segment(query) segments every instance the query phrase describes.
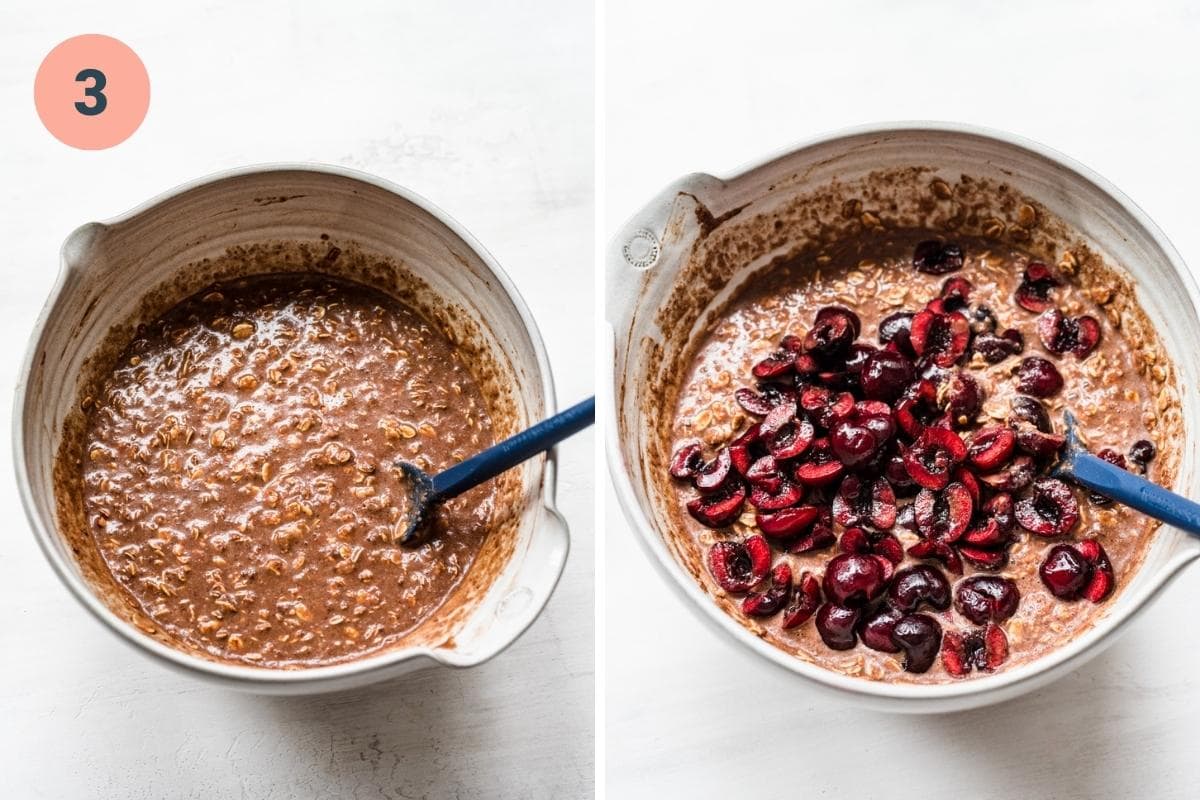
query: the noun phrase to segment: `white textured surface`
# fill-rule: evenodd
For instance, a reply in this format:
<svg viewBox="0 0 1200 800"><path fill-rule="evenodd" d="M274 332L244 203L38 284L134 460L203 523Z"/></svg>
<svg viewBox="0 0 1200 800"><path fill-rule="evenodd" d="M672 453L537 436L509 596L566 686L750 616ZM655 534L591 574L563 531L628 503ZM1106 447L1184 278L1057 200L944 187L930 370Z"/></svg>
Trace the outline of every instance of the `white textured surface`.
<svg viewBox="0 0 1200 800"><path fill-rule="evenodd" d="M23 0L0 9L0 205L5 255L0 263L1 419L8 420L17 366L34 318L53 281L60 241L78 224L117 213L181 181L227 167L255 162L312 159L351 166L387 177L428 196L471 230L505 266L532 308L548 346L563 404L591 391L590 302L576 287L590 284L592 229L592 10L584 4L547 1L521 4L345 3L226 2L180 3L48 3ZM119 643L81 610L54 578L27 529L12 483L7 432L0 443L0 512L9 523L0 538L0 607L0 794L7 798L468 798L589 797L593 770L592 433L580 435L560 449L559 505L573 529L572 558L546 613L513 648L482 668L464 672L434 671L356 692L306 699L262 698L203 687L158 667ZM94 32L112 34L134 47L148 67L152 85L150 113L140 131L116 149L95 153L70 150L43 131L32 104L33 75L44 54L68 36Z"/></svg>
<svg viewBox="0 0 1200 800"><path fill-rule="evenodd" d="M731 172L741 163L819 132L857 123L891 119L950 119L1009 129L1069 153L1117 183L1157 221L1194 266L1200 266L1200 231L1195 224L1200 166L1194 156L1198 111L1188 99L1200 78L1195 52L1200 13L1182 3L1003 3L912 2L808 3L639 2L608 0L605 235L673 178L693 171ZM1186 572L1113 648L1077 672L1040 692L997 707L941 717L903 717L860 711L818 696L701 623L653 572L608 490L605 558L610 581L606 606L606 776L609 796L624 798L757 796L935 798L1194 798L1200 773L1194 747L1195 713L1200 701L1192 611L1200 602L1200 577Z"/></svg>

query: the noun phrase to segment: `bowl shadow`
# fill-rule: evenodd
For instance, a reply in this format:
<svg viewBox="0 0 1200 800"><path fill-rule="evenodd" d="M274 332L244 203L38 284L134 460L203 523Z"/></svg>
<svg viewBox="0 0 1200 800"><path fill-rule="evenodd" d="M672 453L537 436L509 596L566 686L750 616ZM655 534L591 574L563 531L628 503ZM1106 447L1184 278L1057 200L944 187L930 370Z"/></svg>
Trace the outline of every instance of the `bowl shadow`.
<svg viewBox="0 0 1200 800"><path fill-rule="evenodd" d="M972 777L962 787L969 797L970 786L999 788L1004 797L1060 796L1095 798L1125 796L1114 782L1114 770L1096 764L1090 754L1094 736L1114 732L1113 721L1128 717L1135 702L1126 686L1128 657L1120 654L1129 643L1118 642L1081 668L1032 693L1006 702L978 709L928 717L919 723L926 743L944 754L944 758ZM1150 762L1160 754L1149 750L1139 753L1139 773L1154 774L1156 769Z"/></svg>

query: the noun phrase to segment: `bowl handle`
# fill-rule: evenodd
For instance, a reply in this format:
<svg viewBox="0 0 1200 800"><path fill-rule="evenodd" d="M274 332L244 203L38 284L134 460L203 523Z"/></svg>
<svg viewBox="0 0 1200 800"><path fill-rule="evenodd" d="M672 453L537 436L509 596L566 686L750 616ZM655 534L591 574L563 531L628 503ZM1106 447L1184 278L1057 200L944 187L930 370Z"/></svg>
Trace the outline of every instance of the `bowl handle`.
<svg viewBox="0 0 1200 800"><path fill-rule="evenodd" d="M702 208L709 209L725 185L719 178L703 173L693 173L676 180L661 191L642 208L617 229L607 248L607 291L606 316L617 330L625 330L633 312L645 274L665 262L674 261L671 257L681 245L692 240L690 224L697 219L696 212Z"/></svg>

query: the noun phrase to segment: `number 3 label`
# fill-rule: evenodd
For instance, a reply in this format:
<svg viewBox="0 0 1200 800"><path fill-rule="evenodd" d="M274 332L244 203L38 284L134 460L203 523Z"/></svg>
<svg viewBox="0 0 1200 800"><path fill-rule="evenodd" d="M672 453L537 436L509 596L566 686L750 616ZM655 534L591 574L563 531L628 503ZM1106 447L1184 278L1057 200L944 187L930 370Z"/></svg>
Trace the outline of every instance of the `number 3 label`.
<svg viewBox="0 0 1200 800"><path fill-rule="evenodd" d="M52 49L39 67L35 81L34 94L38 115L49 132L60 141L72 147L89 150L102 150L119 144L127 139L139 128L148 110L150 95L150 82L145 66L136 53L121 41L104 35L90 34L70 38Z"/></svg>
<svg viewBox="0 0 1200 800"><path fill-rule="evenodd" d="M92 85L84 88L84 96L92 100L91 104L80 101L74 103L76 110L80 113L87 116L94 116L102 113L107 106L107 99L102 91L107 84L107 80L103 72L94 68L88 68L80 71L74 79L78 82L93 81Z"/></svg>

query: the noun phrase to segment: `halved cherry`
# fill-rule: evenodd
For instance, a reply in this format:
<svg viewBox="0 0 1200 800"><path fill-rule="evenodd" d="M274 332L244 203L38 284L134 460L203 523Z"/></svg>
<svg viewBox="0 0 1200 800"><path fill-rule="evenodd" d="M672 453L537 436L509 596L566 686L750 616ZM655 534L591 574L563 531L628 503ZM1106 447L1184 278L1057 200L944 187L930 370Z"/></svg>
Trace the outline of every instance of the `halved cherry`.
<svg viewBox="0 0 1200 800"><path fill-rule="evenodd" d="M750 372L758 379L767 379L781 376L793 371L794 367L795 354L785 350L781 350L773 353L755 364Z"/></svg>
<svg viewBox="0 0 1200 800"><path fill-rule="evenodd" d="M907 356L916 355L911 347L910 334L914 312L902 311L891 314L880 322L878 330L878 339L881 345L886 345L891 349Z"/></svg>
<svg viewBox="0 0 1200 800"><path fill-rule="evenodd" d="M1038 458L1047 458L1055 455L1062 450L1066 442L1065 435L1040 431L1031 425L1024 423L1019 426L1016 432L1016 438L1017 446L1022 450Z"/></svg>
<svg viewBox="0 0 1200 800"><path fill-rule="evenodd" d="M803 454L810 445L815 435L815 430L813 425L806 417L798 418L793 417L765 435L766 442L771 453L776 459L783 460L795 458Z"/></svg>
<svg viewBox="0 0 1200 800"><path fill-rule="evenodd" d="M1004 466L1012 457L1016 444L1016 434L1007 426L988 426L977 431L971 441L968 451L968 458L973 467L985 472L992 472Z"/></svg>
<svg viewBox="0 0 1200 800"><path fill-rule="evenodd" d="M898 497L903 496L911 496L920 488L908 473L903 457L899 452L889 458L883 470L883 475L889 481Z"/></svg>
<svg viewBox="0 0 1200 800"><path fill-rule="evenodd" d="M693 482L696 488L705 492L713 491L723 486L733 472L732 458L728 449L724 448L718 452L715 458L695 473Z"/></svg>
<svg viewBox="0 0 1200 800"><path fill-rule="evenodd" d="M983 506L983 510L987 517L997 522L1002 532L1007 533L1011 531L1015 524L1014 507L1012 496L1005 492L999 492L991 497Z"/></svg>
<svg viewBox="0 0 1200 800"><path fill-rule="evenodd" d="M810 528L822 515L822 511L819 507L810 505L785 508L771 513L756 513L756 525L762 533L774 539L788 539Z"/></svg>
<svg viewBox="0 0 1200 800"><path fill-rule="evenodd" d="M792 469L792 478L805 486L816 487L828 485L839 479L844 471L844 466L833 453L828 436L814 439L801 461L795 463Z"/></svg>
<svg viewBox="0 0 1200 800"><path fill-rule="evenodd" d="M983 402L983 393L977 381L968 373L960 371L950 376L946 381L942 390L944 394L946 410L956 427L965 427L972 423L981 410Z"/></svg>
<svg viewBox="0 0 1200 800"><path fill-rule="evenodd" d="M719 528L729 524L740 515L747 494L746 485L739 479L728 481L722 488L712 493L701 495L687 502L686 507L689 513L699 522L709 527Z"/></svg>
<svg viewBox="0 0 1200 800"><path fill-rule="evenodd" d="M957 482L962 484L967 490L975 507L980 505L982 498L982 491L973 471L963 464L957 467L952 476L952 482Z"/></svg>
<svg viewBox="0 0 1200 800"><path fill-rule="evenodd" d="M943 283L940 296L943 309L951 311L959 310L967 306L973 287L971 283L963 277L949 277Z"/></svg>
<svg viewBox="0 0 1200 800"><path fill-rule="evenodd" d="M712 575L724 591L737 594L750 591L767 576L771 562L770 546L762 536L751 536L743 542L723 541L715 543L709 550L709 568Z"/></svg>
<svg viewBox="0 0 1200 800"><path fill-rule="evenodd" d="M959 544L958 552L962 558L978 568L990 570L1000 569L1007 565L1009 557L1006 549L989 549Z"/></svg>
<svg viewBox="0 0 1200 800"><path fill-rule="evenodd" d="M980 481L995 490L1006 492L1015 492L1025 488L1032 482L1035 474L1035 465L1032 458L1026 455L1017 455L1000 471L988 474L982 474L978 476Z"/></svg>
<svg viewBox="0 0 1200 800"><path fill-rule="evenodd" d="M1023 359L1017 373L1019 391L1025 394L1043 398L1056 394L1063 386L1063 378L1053 363L1041 357L1033 356Z"/></svg>
<svg viewBox="0 0 1200 800"><path fill-rule="evenodd" d="M938 275L944 274L958 270L963 266L963 252L961 246L955 243L938 240L927 240L919 243L914 250L913 265L918 271L929 274Z"/></svg>
<svg viewBox="0 0 1200 800"><path fill-rule="evenodd" d="M1015 293L1016 302L1023 308L1031 312L1040 313L1054 306L1051 296L1052 289L1061 285L1059 280L1055 278L1046 265L1039 262L1031 262L1024 272L1022 281Z"/></svg>
<svg viewBox="0 0 1200 800"><path fill-rule="evenodd" d="M750 468L754 460L753 448L761 439L761 424L754 424L731 442L728 449L733 467L741 474L745 474Z"/></svg>
<svg viewBox="0 0 1200 800"><path fill-rule="evenodd" d="M905 392L896 406L895 417L902 430L912 438L916 438L921 434L922 430L942 413L938 400L937 388L933 382L927 379L921 379L912 384Z"/></svg>
<svg viewBox="0 0 1200 800"><path fill-rule="evenodd" d="M782 479L777 489L772 490L763 485L752 487L749 498L751 504L761 511L775 511L787 508L794 505L803 499L804 493L803 487L787 479Z"/></svg>
<svg viewBox="0 0 1200 800"><path fill-rule="evenodd" d="M967 529L966 533L961 536L962 547L977 547L985 549L995 549L1003 546L1008 540L1008 535L993 518L989 517Z"/></svg>
<svg viewBox="0 0 1200 800"><path fill-rule="evenodd" d="M907 450L904 455L906 467L913 480L926 489L938 490L944 488L949 482L955 467L967 457L967 447L955 432L941 428L929 426L925 428L917 439Z"/></svg>
<svg viewBox="0 0 1200 800"><path fill-rule="evenodd" d="M1049 416L1043 404L1035 398L1025 395L1015 395L1010 402L1012 414L1009 420L1010 425L1016 425L1021 422L1026 422L1032 425L1040 431L1049 433L1053 430Z"/></svg>
<svg viewBox="0 0 1200 800"><path fill-rule="evenodd" d="M861 331L861 324L856 314L848 309L840 306L828 306L821 309L817 314L813 325L804 340L804 351L820 358L834 357L846 352Z"/></svg>
<svg viewBox="0 0 1200 800"><path fill-rule="evenodd" d="M853 409L855 402L854 396L849 392L835 392L824 386L807 386L800 393L800 407L807 412L822 426L827 429L831 428L833 424L849 415Z"/></svg>
<svg viewBox="0 0 1200 800"><path fill-rule="evenodd" d="M798 537L788 548L788 552L795 554L800 554L827 547L835 543L837 538L833 528L832 515L829 509L826 507L821 509L818 517L809 530Z"/></svg>
<svg viewBox="0 0 1200 800"><path fill-rule="evenodd" d="M941 653L943 665L947 673L955 677L964 677L974 669L993 671L1003 664L1007 659L1009 651L1007 637L999 626L990 622L983 630L972 631L966 634L955 631L948 631L943 635Z"/></svg>
<svg viewBox="0 0 1200 800"><path fill-rule="evenodd" d="M961 541L964 546L986 549L995 549L1004 545L1008 539L1008 534L1000 525L995 518L987 518L970 528L963 534Z"/></svg>
<svg viewBox="0 0 1200 800"><path fill-rule="evenodd" d="M749 413L758 416L766 416L775 407L781 403L789 401L795 404L796 398L796 392L794 388L773 382L759 384L759 391L744 387L735 391L734 396L739 405Z"/></svg>
<svg viewBox="0 0 1200 800"><path fill-rule="evenodd" d="M752 592L743 599L742 606L743 613L749 616L764 617L773 615L780 610L792 595L792 574L791 567L786 563L781 563L772 568L770 584L764 592Z"/></svg>
<svg viewBox="0 0 1200 800"><path fill-rule="evenodd" d="M820 581L810 572L804 570L795 585L792 595L792 599L784 610L781 622L781 628L790 629L799 626L810 618L821 604L821 594Z"/></svg>
<svg viewBox="0 0 1200 800"><path fill-rule="evenodd" d="M1080 359L1086 358L1099 342L1101 335L1100 323L1092 316L1084 316L1069 318L1056 308L1045 312L1038 318L1036 326L1039 337L1046 349L1055 354L1071 353Z"/></svg>
<svg viewBox="0 0 1200 800"><path fill-rule="evenodd" d="M1083 596L1094 603L1098 603L1110 596L1115 584L1115 574L1109 558L1097 539L1089 538L1078 543L1077 548L1080 554L1092 567L1090 579L1082 592Z"/></svg>
<svg viewBox="0 0 1200 800"><path fill-rule="evenodd" d="M913 348L918 356L927 357L936 365L942 367L951 367L965 354L970 338L970 329L966 318L959 312L940 313L925 309L914 317L910 337Z"/></svg>
<svg viewBox="0 0 1200 800"><path fill-rule="evenodd" d="M859 527L853 527L845 530L839 542L839 549L845 553L854 553L876 555L884 557L893 565L899 564L903 560L904 552L903 547L898 539L890 533L882 532L869 532Z"/></svg>
<svg viewBox="0 0 1200 800"><path fill-rule="evenodd" d="M1070 488L1060 480L1052 478L1044 478L1036 481L1030 494L1017 502L1015 508L1015 515L1019 524L1028 531L1043 536L1058 536L1070 532L1078 522L1079 518L1078 504Z"/></svg>
<svg viewBox="0 0 1200 800"><path fill-rule="evenodd" d="M846 528L868 524L878 529L887 530L894 525L896 517L896 502L894 493L889 483L883 478L871 479L850 475L843 480L832 502L832 511L834 519Z"/></svg>
<svg viewBox="0 0 1200 800"><path fill-rule="evenodd" d="M702 450L702 443L698 440L693 439L683 442L676 450L671 459L669 470L672 477L679 479L686 479L694 477L705 465Z"/></svg>
<svg viewBox="0 0 1200 800"><path fill-rule="evenodd" d="M960 483L955 482L946 486L944 490L936 492L929 489L922 490L917 496L913 504L918 529L924 537L941 541L953 542L962 537L970 523L973 511L973 501L967 489Z"/></svg>
<svg viewBox="0 0 1200 800"><path fill-rule="evenodd" d="M923 539L908 548L908 553L915 558L936 560L940 562L951 572L955 574L962 574L963 570L962 562L955 547L944 541L932 539Z"/></svg>
<svg viewBox="0 0 1200 800"><path fill-rule="evenodd" d="M783 478L779 471L779 464L772 455L765 455L758 459L743 473L753 487L762 487L772 492L777 491L782 484Z"/></svg>
<svg viewBox="0 0 1200 800"><path fill-rule="evenodd" d="M988 364L998 364L1010 356L1020 354L1024 349L1024 339L1021 333L1014 329L1007 329L1000 335L990 332L978 333L972 342L974 351L979 353Z"/></svg>

